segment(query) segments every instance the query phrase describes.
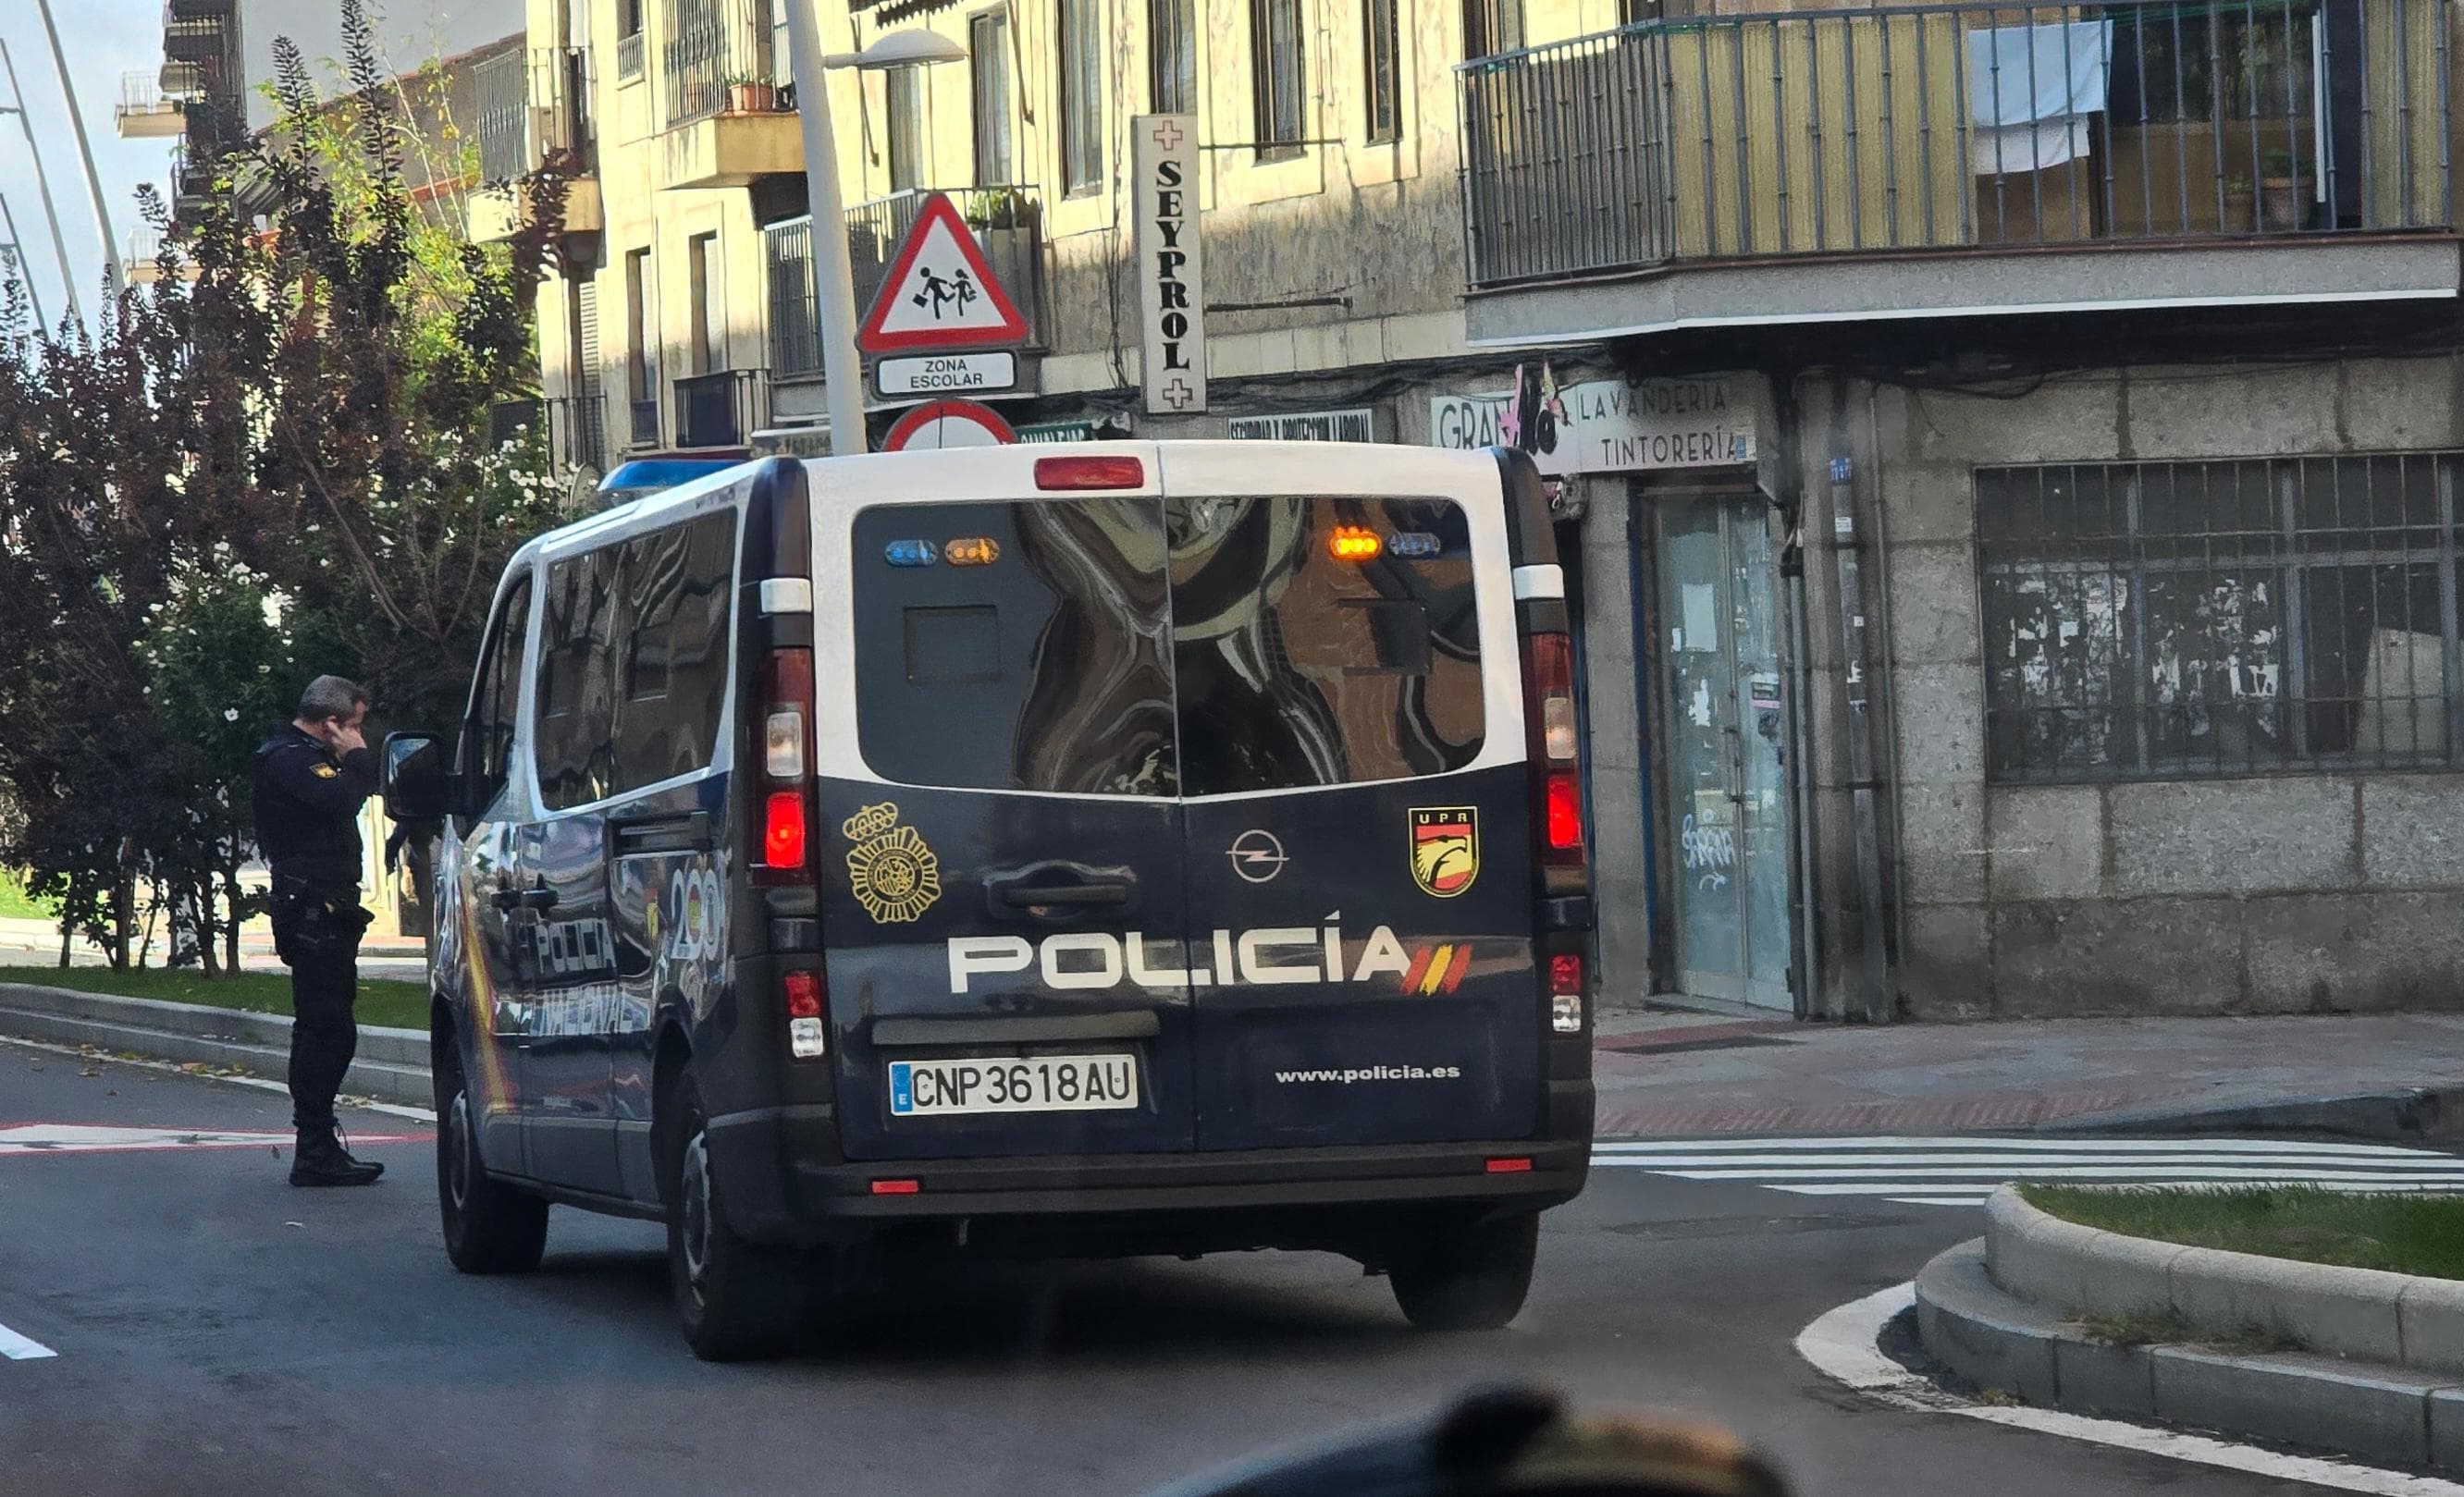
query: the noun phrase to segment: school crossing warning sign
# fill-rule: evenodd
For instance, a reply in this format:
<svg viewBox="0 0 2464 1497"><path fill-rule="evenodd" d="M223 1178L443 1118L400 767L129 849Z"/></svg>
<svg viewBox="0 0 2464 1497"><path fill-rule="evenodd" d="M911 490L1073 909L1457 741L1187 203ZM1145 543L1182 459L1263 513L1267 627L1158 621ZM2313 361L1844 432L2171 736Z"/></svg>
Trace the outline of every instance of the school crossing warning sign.
<svg viewBox="0 0 2464 1497"><path fill-rule="evenodd" d="M862 351L871 354L996 346L1024 342L1025 322L993 273L976 239L949 197L936 193L926 198L860 330L857 340Z"/></svg>

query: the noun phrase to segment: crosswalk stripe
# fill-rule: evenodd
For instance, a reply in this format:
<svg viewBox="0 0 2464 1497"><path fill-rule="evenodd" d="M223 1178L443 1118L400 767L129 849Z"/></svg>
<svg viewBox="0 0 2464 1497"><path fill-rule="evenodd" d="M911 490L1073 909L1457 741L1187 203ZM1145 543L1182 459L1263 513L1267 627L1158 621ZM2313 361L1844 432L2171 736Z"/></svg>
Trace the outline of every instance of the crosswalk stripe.
<svg viewBox="0 0 2464 1497"><path fill-rule="evenodd" d="M1704 1182L1734 1182L1817 1198L1870 1197L1900 1204L1950 1207L1979 1206L2002 1184L2014 1181L2063 1182L2142 1187L2228 1188L2256 1184L2304 1184L2342 1193L2464 1193L2464 1159L2433 1150L2382 1144L2211 1139L2032 1139L1863 1136L1797 1139L1606 1140L1595 1147L1595 1165Z"/></svg>

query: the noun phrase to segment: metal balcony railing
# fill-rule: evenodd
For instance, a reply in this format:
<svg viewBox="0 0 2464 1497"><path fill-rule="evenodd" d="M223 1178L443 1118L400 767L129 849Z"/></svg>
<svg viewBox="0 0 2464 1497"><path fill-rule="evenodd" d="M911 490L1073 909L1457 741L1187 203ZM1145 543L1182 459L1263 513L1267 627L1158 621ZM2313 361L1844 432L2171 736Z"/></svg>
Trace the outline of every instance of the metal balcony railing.
<svg viewBox="0 0 2464 1497"><path fill-rule="evenodd" d="M571 156L586 170L594 141L588 108L587 53L583 49L552 48L508 52L488 59L474 69L478 106L477 129L482 183L501 186L540 168L551 156Z"/></svg>
<svg viewBox="0 0 2464 1497"><path fill-rule="evenodd" d="M674 383L677 410L676 446L691 449L742 446L757 424L765 372L758 370L727 370L675 380Z"/></svg>
<svg viewBox="0 0 2464 1497"><path fill-rule="evenodd" d="M2447 33L2440 0L2139 0L2101 6L1935 5L1661 20L1465 63L1459 68L1469 279L1483 286L1705 260L2073 244L2228 240L2439 228L2452 225Z"/></svg>
<svg viewBox="0 0 2464 1497"><path fill-rule="evenodd" d="M945 189L974 231L997 278L1028 324L1030 344L1041 342L1044 274L1041 198L1033 185ZM787 378L819 373L822 363L813 288L809 219L797 219L770 227L765 232L769 287L771 368L778 377ZM845 213L858 314L869 309L930 191L910 191L853 206Z"/></svg>
<svg viewBox="0 0 2464 1497"><path fill-rule="evenodd" d="M770 0L670 0L669 27L663 52L667 125L672 127L722 113L769 113L787 107L780 93L787 80Z"/></svg>
<svg viewBox="0 0 2464 1497"><path fill-rule="evenodd" d="M530 140L529 69L523 52L515 48L487 58L474 68L480 179L484 184L500 185L529 173L537 164Z"/></svg>
<svg viewBox="0 0 2464 1497"><path fill-rule="evenodd" d="M660 404L655 397L630 400L628 428L630 445L635 447L656 446L660 440Z"/></svg>
<svg viewBox="0 0 2464 1497"><path fill-rule="evenodd" d="M647 45L645 33L636 32L620 39L617 47L618 76L621 80L638 79L643 76L647 65Z"/></svg>
<svg viewBox="0 0 2464 1497"><path fill-rule="evenodd" d="M538 442L543 444L552 471L565 475L582 468L606 471L607 452L604 399L594 394L577 397L534 397L499 401L490 408L490 441L497 448L509 443Z"/></svg>

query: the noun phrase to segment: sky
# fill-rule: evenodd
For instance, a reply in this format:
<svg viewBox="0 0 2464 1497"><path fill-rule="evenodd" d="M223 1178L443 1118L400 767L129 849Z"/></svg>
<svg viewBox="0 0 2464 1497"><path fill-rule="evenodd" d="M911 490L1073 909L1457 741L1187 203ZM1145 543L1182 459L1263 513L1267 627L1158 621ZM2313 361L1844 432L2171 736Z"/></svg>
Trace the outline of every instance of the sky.
<svg viewBox="0 0 2464 1497"><path fill-rule="evenodd" d="M159 70L162 54L163 0L51 0L79 112L84 119L107 212L123 255L131 233L144 228L136 208L135 190L140 182L165 188L172 140L121 141L113 119L123 73ZM0 4L0 36L14 65L34 140L47 171L80 303L90 315L99 296L105 252L84 184L67 105L33 0L7 0ZM56 320L63 313L62 277L44 215L25 132L14 115L0 119L0 187L25 246L34 293L48 317ZM0 106L7 106L6 76L0 73Z"/></svg>

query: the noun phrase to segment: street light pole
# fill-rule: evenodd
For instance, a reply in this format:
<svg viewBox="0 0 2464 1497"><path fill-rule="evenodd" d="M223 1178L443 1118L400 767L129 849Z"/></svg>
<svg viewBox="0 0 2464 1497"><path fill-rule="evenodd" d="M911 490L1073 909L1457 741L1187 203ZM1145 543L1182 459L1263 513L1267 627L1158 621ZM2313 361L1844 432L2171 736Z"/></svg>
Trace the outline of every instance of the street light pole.
<svg viewBox="0 0 2464 1497"><path fill-rule="evenodd" d="M16 114L27 141L41 203L46 215L63 283L69 316L74 320L82 320L75 278L65 248L60 222L38 144L33 134L22 93L6 40L0 40L0 66L5 66L12 103L7 111ZM16 234L11 225L12 240ZM30 296L33 287L29 278Z"/></svg>
<svg viewBox="0 0 2464 1497"><path fill-rule="evenodd" d="M786 7L790 70L801 122L811 223L811 267L833 455L858 455L867 451L861 355L856 345L857 323L847 236L837 166L827 84L812 0L781 0Z"/></svg>
<svg viewBox="0 0 2464 1497"><path fill-rule="evenodd" d="M71 124L82 163L90 200L101 240L106 293L116 305L122 284L117 250L118 239L112 230L90 143L49 0L35 0L36 8L43 20Z"/></svg>

